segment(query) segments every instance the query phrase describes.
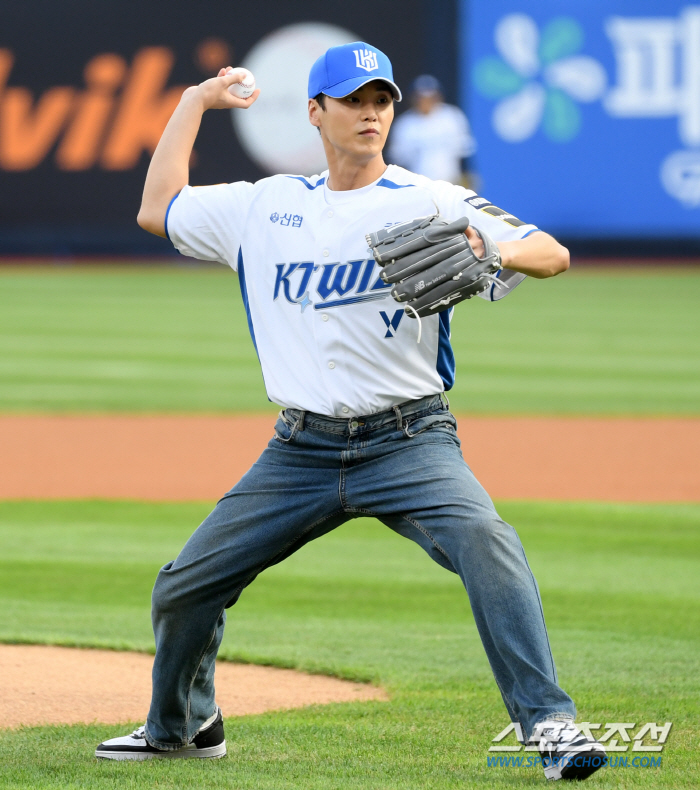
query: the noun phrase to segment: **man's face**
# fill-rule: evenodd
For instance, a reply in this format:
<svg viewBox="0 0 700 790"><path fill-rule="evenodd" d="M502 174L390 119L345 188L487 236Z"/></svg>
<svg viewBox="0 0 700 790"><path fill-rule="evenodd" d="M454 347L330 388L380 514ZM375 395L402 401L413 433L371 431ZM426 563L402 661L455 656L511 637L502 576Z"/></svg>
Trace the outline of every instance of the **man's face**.
<svg viewBox="0 0 700 790"><path fill-rule="evenodd" d="M442 97L440 93L436 92L430 92L428 93L416 93L413 97L413 104L416 110L421 114L426 115L430 114L435 107L442 101Z"/></svg>
<svg viewBox="0 0 700 790"><path fill-rule="evenodd" d="M325 111L313 100L309 100L309 114L310 122L321 129L322 136L332 147L349 155L368 160L380 154L384 146L394 115L392 94L386 84L378 80L366 84L348 96L338 99L325 96Z"/></svg>

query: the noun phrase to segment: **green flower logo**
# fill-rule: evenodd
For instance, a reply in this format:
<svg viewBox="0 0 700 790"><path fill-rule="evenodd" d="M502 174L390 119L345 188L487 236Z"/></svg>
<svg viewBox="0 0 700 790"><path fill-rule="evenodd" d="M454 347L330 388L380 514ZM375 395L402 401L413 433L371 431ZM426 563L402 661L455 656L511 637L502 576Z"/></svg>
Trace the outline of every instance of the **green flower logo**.
<svg viewBox="0 0 700 790"><path fill-rule="evenodd" d="M592 102L600 99L606 89L607 77L603 66L593 58L578 54L583 46L583 30L577 21L569 17L558 17L549 22L540 33L534 20L526 14L511 14L501 19L495 28L495 45L501 57L485 57L475 64L472 77L476 89L488 98L497 101L492 118L493 128L504 141L515 143L531 138L540 126L547 137L556 142L567 142L578 134L581 124L581 114L577 102Z"/></svg>

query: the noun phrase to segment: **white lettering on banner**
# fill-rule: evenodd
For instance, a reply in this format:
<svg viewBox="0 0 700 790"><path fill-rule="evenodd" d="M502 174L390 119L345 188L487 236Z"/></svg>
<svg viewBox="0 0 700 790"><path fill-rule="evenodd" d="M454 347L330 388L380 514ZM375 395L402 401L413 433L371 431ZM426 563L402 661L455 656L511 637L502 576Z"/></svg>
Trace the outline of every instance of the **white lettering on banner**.
<svg viewBox="0 0 700 790"><path fill-rule="evenodd" d="M700 7L693 7L685 10L680 23L682 34L683 47L682 52L682 67L685 78L684 83L685 96L684 103L685 110L681 116L680 134L683 141L688 145L700 145Z"/></svg>
<svg viewBox="0 0 700 790"><path fill-rule="evenodd" d="M700 150L680 150L672 153L663 160L660 170L660 178L664 189L686 207L693 208L700 206Z"/></svg>
<svg viewBox="0 0 700 790"><path fill-rule="evenodd" d="M627 18L615 17L606 22L606 32L614 44L618 67L617 72L619 84L606 98L607 111L619 116L634 117L664 116L677 114L679 99L674 80L674 58L677 35L677 22L673 19L649 18Z"/></svg>
<svg viewBox="0 0 700 790"><path fill-rule="evenodd" d="M617 64L617 84L605 99L605 107L610 114L617 117L640 118L678 116L680 138L687 146L700 145L700 6L687 6L678 18L654 17L611 17L606 24L606 31L614 46Z"/></svg>

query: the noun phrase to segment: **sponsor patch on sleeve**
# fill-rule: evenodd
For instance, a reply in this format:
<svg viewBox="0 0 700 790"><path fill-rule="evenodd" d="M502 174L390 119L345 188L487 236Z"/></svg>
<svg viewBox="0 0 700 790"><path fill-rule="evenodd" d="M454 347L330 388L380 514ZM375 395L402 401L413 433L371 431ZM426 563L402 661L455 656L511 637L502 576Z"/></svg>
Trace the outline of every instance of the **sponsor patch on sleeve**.
<svg viewBox="0 0 700 790"><path fill-rule="evenodd" d="M508 212L495 206L485 198L478 196L474 196L465 199L465 201L474 208L477 209L514 227L520 227L527 224Z"/></svg>
<svg viewBox="0 0 700 790"><path fill-rule="evenodd" d="M493 205L487 199L480 196L474 196L465 199L465 202L469 203L473 208L480 209L484 207Z"/></svg>

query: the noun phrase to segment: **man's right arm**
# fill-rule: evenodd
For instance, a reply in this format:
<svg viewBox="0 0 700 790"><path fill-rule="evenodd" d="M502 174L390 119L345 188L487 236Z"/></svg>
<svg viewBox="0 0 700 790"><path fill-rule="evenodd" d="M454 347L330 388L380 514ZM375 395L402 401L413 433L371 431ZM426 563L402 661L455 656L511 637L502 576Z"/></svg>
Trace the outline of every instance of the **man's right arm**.
<svg viewBox="0 0 700 790"><path fill-rule="evenodd" d="M146 178L141 206L137 219L139 225L148 232L165 238L165 222L167 210L171 200L189 183L189 161L203 113L208 109L246 109L258 98L259 89L246 99L237 98L228 92L229 86L239 81L242 75L239 69L228 74L225 69L221 69L218 76L185 90L181 100L167 124L152 158Z"/></svg>

